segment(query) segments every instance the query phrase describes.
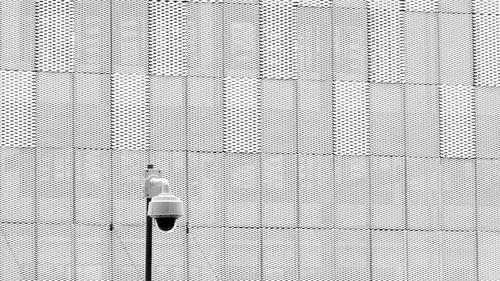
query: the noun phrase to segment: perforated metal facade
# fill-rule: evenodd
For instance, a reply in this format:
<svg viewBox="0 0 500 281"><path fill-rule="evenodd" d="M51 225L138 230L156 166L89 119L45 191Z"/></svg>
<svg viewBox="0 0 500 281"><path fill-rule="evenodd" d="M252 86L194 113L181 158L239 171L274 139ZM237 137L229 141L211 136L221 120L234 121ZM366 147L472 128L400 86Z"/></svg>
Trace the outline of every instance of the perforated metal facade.
<svg viewBox="0 0 500 281"><path fill-rule="evenodd" d="M0 2L0 280L144 280L146 202L141 193L143 169L152 162L171 182L173 192L184 200L186 213L173 233L166 234L153 227L153 280L500 280L500 108L499 67L500 2L491 0L86 0L12 0Z"/></svg>

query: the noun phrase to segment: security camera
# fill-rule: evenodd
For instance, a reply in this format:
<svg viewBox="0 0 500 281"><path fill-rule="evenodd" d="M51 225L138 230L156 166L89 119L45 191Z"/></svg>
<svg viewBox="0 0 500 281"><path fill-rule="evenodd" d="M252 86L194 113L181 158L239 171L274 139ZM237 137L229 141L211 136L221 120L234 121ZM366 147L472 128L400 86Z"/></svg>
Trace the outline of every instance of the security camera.
<svg viewBox="0 0 500 281"><path fill-rule="evenodd" d="M148 206L148 215L155 220L156 225L160 230L169 232L174 229L177 219L183 216L183 207L180 198L174 195L170 191L168 180L157 175L150 175L146 180L146 190L150 190L150 194L156 194L155 190L161 190L161 192L155 196L153 196Z"/></svg>

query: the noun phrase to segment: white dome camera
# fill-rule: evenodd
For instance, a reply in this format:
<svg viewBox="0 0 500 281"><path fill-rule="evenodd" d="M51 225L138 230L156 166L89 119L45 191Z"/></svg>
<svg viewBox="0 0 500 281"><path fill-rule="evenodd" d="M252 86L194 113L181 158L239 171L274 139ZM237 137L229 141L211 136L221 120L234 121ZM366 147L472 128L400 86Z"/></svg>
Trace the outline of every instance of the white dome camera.
<svg viewBox="0 0 500 281"><path fill-rule="evenodd" d="M147 196L152 197L148 207L148 216L154 219L158 228L163 231L170 231L174 229L177 219L183 216L183 207L180 198L174 195L170 192L169 183L167 179L161 177L156 174L153 174L146 178L146 185L149 185L149 192L147 192ZM158 194L153 197L152 194ZM161 189L161 193L157 193Z"/></svg>

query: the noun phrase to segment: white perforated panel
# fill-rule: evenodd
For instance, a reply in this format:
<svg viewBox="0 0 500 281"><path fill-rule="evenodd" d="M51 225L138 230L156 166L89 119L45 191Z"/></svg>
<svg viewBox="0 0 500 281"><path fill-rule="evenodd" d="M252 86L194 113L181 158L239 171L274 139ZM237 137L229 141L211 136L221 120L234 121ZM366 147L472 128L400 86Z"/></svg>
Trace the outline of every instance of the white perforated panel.
<svg viewBox="0 0 500 281"><path fill-rule="evenodd" d="M127 74L139 74L144 75L148 73L148 1L136 0L112 0L112 9L111 20L112 28L111 32L112 40L111 63L112 67L111 71L114 73Z"/></svg>
<svg viewBox="0 0 500 281"><path fill-rule="evenodd" d="M149 41L150 47L149 51L150 63L150 70L152 75L165 75L178 76L187 75L187 1L148 1L149 5Z"/></svg>
<svg viewBox="0 0 500 281"><path fill-rule="evenodd" d="M0 91L2 94L0 97L0 122L2 129L0 135L0 145L14 147L31 147L35 146L36 138L36 106L35 83L35 72L0 71Z"/></svg>
<svg viewBox="0 0 500 281"><path fill-rule="evenodd" d="M262 121L261 103L260 84L258 79L225 77L224 82L224 151L229 152L252 153L256 153L261 151Z"/></svg>
<svg viewBox="0 0 500 281"><path fill-rule="evenodd" d="M75 22L74 26L75 30L75 72L81 72L104 73L110 73L111 63L109 58L111 54L111 19L109 16L111 13L111 0L103 0L99 1L89 0L77 0L75 3Z"/></svg>
<svg viewBox="0 0 500 281"><path fill-rule="evenodd" d="M336 81L334 85L333 113L334 115L334 153L344 155L368 155L370 152L370 97L367 84L365 83Z"/></svg>
<svg viewBox="0 0 500 281"><path fill-rule="evenodd" d="M115 149L145 149L149 148L150 140L150 104L148 80L148 76L131 74L113 74L112 79L111 108L112 146Z"/></svg>
<svg viewBox="0 0 500 281"><path fill-rule="evenodd" d="M36 268L35 253L36 244L35 239L35 224L20 224L2 223L0 226L0 234L2 238L0 241L0 250L2 254L0 257L0 265L2 269L0 272L0 277L4 280L36 280L36 276L37 272Z"/></svg>
<svg viewBox="0 0 500 281"><path fill-rule="evenodd" d="M0 6L0 34L0 68L4 70L16 70L33 71L35 66L35 0L13 0L9 1L4 1Z"/></svg>
<svg viewBox="0 0 500 281"><path fill-rule="evenodd" d="M259 5L233 4L224 4L224 11L224 70L225 76L236 77L248 77L255 78L259 77Z"/></svg>
<svg viewBox="0 0 500 281"><path fill-rule="evenodd" d="M0 184L2 187L0 190L0 220L7 222L32 222L36 221L35 212L36 207L35 202L35 187L36 183L35 174L35 161L36 157L34 149L28 149L0 147L0 157L2 160L0 164ZM23 180L24 177L28 180ZM16 206L14 209L12 206Z"/></svg>
<svg viewBox="0 0 500 281"><path fill-rule="evenodd" d="M407 261L406 258L406 231L385 231L376 230L371 232L372 258L372 275L373 280L406 280L407 275L406 268Z"/></svg>
<svg viewBox="0 0 500 281"><path fill-rule="evenodd" d="M268 79L297 79L297 13L296 0L289 1L269 0L261 0L259 3L260 29L260 57L261 77Z"/></svg>
<svg viewBox="0 0 500 281"><path fill-rule="evenodd" d="M74 71L75 59L75 0L63 0L59 1L43 0L35 0L35 16L36 20L35 25L35 43L36 49L35 53L36 69L40 71L65 72L69 72Z"/></svg>
<svg viewBox="0 0 500 281"><path fill-rule="evenodd" d="M440 90L440 98L439 102L440 108L440 156L452 158L473 158L476 154L476 117L474 113L476 107L474 88L470 86L458 85L441 85Z"/></svg>
<svg viewBox="0 0 500 281"><path fill-rule="evenodd" d="M261 167L261 160L259 155L253 155L249 157L243 154L234 153L226 155L224 164L225 168L224 188L225 192L225 208L224 212L225 216L225 224L228 226L243 227L256 227L260 226L261 218Z"/></svg>
<svg viewBox="0 0 500 281"><path fill-rule="evenodd" d="M190 171L188 179L189 205L188 213L190 224L196 226L224 226L224 203L223 176L223 161L222 154L218 153L198 153L194 152L188 154L188 171Z"/></svg>
<svg viewBox="0 0 500 281"><path fill-rule="evenodd" d="M408 11L429 12L438 12L439 6L439 0L407 0L406 3L406 10Z"/></svg>
<svg viewBox="0 0 500 281"><path fill-rule="evenodd" d="M497 27L500 26L500 19L498 15L484 14L478 14L473 17L474 27L474 31L475 47L474 52L476 59L475 72L477 85L482 86L499 86L499 77L496 69L498 69L498 59L500 56L498 36L500 35Z"/></svg>
<svg viewBox="0 0 500 281"><path fill-rule="evenodd" d="M478 230L487 231L500 231L500 202L496 199L500 197L500 189L498 189L500 182L497 172L500 167L500 159L477 159L477 209L477 226Z"/></svg>
<svg viewBox="0 0 500 281"><path fill-rule="evenodd" d="M368 33L369 47L368 51L369 61L369 80L372 82L386 82L391 83L404 82L404 39L403 35L404 21L402 10L404 2L400 1L392 1L368 0Z"/></svg>
<svg viewBox="0 0 500 281"><path fill-rule="evenodd" d="M370 280L370 247L369 230L359 230L337 229L335 232L335 239L334 244L336 249L335 254L335 275L338 280Z"/></svg>
<svg viewBox="0 0 500 281"><path fill-rule="evenodd" d="M365 156L335 156L335 183L334 187L335 193L335 202L334 206L335 210L335 226L338 228L360 228L365 229L370 226L370 182L369 171L370 167L369 158Z"/></svg>

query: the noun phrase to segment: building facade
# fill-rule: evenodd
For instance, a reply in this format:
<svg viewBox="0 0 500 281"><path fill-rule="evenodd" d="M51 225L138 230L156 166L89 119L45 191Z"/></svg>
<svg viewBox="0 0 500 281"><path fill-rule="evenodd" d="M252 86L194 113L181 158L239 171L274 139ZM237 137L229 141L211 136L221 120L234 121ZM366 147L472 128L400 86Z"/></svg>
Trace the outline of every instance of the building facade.
<svg viewBox="0 0 500 281"><path fill-rule="evenodd" d="M142 172L150 162L163 171L174 193L183 199L186 211L174 232L166 234L154 227L153 280L500 280L500 25L500 1L485 0L16 0L0 2L0 280L144 280L146 200L142 198Z"/></svg>

